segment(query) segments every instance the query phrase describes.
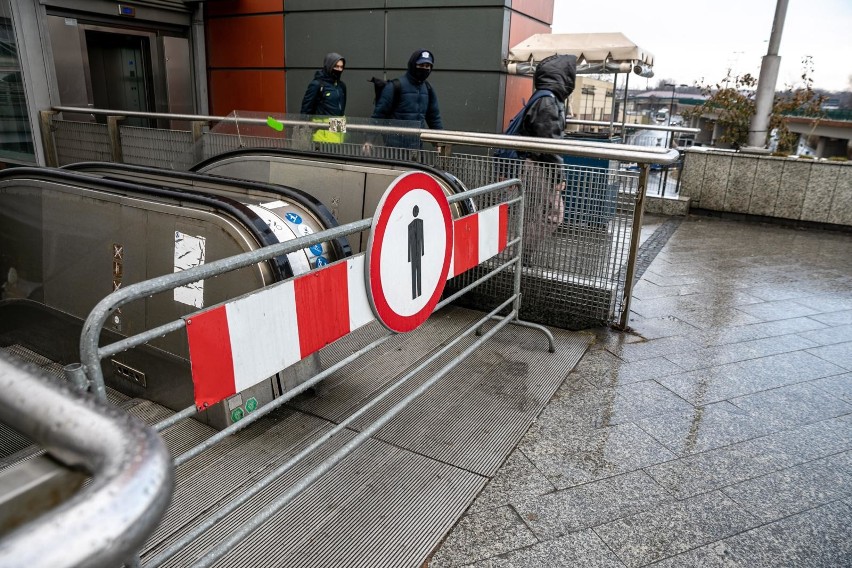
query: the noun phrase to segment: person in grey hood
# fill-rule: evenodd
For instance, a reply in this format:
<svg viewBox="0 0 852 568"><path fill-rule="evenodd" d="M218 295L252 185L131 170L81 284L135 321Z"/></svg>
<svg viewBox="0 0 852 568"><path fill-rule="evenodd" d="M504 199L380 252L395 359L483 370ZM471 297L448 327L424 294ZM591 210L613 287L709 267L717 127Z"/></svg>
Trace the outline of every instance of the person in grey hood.
<svg viewBox="0 0 852 568"><path fill-rule="evenodd" d="M545 138L562 139L565 126L565 108L567 99L573 92L575 85L577 56L572 55L554 55L544 59L537 65L534 77L534 86L536 91L542 90L551 92L553 96L544 96L533 102L524 117L520 130L519 135ZM546 154L526 153L521 156L537 161L562 165L563 161L561 156L556 154ZM557 171L561 179L561 167Z"/></svg>
<svg viewBox="0 0 852 568"><path fill-rule="evenodd" d="M342 74L345 67L345 60L339 53L328 53L325 57L322 69L317 70L314 78L308 86L303 99L300 112L307 115L334 116L341 116L345 115L346 99L346 85L341 79Z"/></svg>

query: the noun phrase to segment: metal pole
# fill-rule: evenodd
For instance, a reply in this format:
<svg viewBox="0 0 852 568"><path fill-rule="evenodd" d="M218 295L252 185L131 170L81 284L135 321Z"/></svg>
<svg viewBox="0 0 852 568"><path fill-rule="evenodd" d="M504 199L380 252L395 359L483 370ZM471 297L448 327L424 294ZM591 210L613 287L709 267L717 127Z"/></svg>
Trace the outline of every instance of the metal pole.
<svg viewBox="0 0 852 568"><path fill-rule="evenodd" d="M622 300L622 311L618 327L623 330L627 328L629 318L630 304L631 298L640 238L645 196L650 167L648 164L643 164L640 173L638 184L636 200L631 230L630 250L628 256L628 261L625 280L624 293Z"/></svg>
<svg viewBox="0 0 852 568"><path fill-rule="evenodd" d="M767 55L763 56L756 94L755 107L755 112L750 125L748 139L748 145L754 147L766 147L768 128L775 94L775 90L781 59L778 53L782 32L787 10L788 0L778 0L768 47Z"/></svg>
<svg viewBox="0 0 852 568"><path fill-rule="evenodd" d="M114 163L123 163L123 155L121 145L120 132L118 124L118 121L123 120L125 116L109 116L107 120L109 138L111 153L111 158Z"/></svg>
<svg viewBox="0 0 852 568"><path fill-rule="evenodd" d="M51 167L58 167L58 160L55 143L53 136L52 117L58 112L51 110L40 111L40 118L39 122L43 144L46 166Z"/></svg>

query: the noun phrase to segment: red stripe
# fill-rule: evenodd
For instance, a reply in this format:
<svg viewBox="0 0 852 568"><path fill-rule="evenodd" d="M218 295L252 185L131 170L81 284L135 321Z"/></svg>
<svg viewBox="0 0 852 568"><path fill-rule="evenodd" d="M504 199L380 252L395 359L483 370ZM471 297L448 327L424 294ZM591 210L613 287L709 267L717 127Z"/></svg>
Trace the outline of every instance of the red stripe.
<svg viewBox="0 0 852 568"><path fill-rule="evenodd" d="M498 251L502 251L506 248L508 240L508 204L501 204L499 207L499 216Z"/></svg>
<svg viewBox="0 0 852 568"><path fill-rule="evenodd" d="M348 293L348 276L347 263L342 261L312 272L293 281L294 285L301 357L307 356L350 332ZM354 285L363 285L361 282Z"/></svg>
<svg viewBox="0 0 852 568"><path fill-rule="evenodd" d="M213 309L199 313L186 319L192 376L194 387L196 408L203 409L236 393L232 354L226 309L224 305Z"/></svg>
<svg viewBox="0 0 852 568"><path fill-rule="evenodd" d="M454 222L454 250L453 263L454 275L460 274L475 266L479 263L479 244L478 215L474 214L458 219Z"/></svg>

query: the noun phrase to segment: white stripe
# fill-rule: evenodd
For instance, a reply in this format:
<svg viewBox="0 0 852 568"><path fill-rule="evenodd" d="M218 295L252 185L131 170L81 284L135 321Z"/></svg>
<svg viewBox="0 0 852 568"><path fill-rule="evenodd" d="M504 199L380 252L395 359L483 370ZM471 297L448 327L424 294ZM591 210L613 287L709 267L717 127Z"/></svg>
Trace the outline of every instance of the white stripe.
<svg viewBox="0 0 852 568"><path fill-rule="evenodd" d="M455 232L453 232L453 241L450 247L450 259L449 268L447 274L447 281L455 276L454 269L454 260L455 238Z"/></svg>
<svg viewBox="0 0 852 568"><path fill-rule="evenodd" d="M479 254L478 261L480 263L496 255L499 251L499 223L500 219L499 210L499 206L486 209L478 213L479 218L478 223Z"/></svg>
<svg viewBox="0 0 852 568"><path fill-rule="evenodd" d="M239 392L262 381L301 359L294 286L291 280L268 287L226 305L226 310L230 336L236 389Z"/></svg>
<svg viewBox="0 0 852 568"><path fill-rule="evenodd" d="M360 255L347 259L347 281L349 312L350 332L374 320L375 317L370 306L366 291L365 268L365 253Z"/></svg>

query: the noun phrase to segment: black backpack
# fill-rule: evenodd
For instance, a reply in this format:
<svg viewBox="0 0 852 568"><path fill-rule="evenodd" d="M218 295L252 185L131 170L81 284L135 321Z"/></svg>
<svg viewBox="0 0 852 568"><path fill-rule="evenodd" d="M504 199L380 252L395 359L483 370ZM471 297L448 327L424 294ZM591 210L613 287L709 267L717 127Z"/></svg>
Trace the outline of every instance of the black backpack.
<svg viewBox="0 0 852 568"><path fill-rule="evenodd" d="M378 101L387 83L392 83L394 89L392 105L391 109L393 110L397 108L399 104L401 87L399 79L393 79L389 81L375 77L373 77L367 81L374 83L374 97L373 104L375 105ZM428 81L425 83L428 90L430 99L432 95L432 88Z"/></svg>
<svg viewBox="0 0 852 568"><path fill-rule="evenodd" d="M556 97L551 91L545 89L541 89L536 91L519 112L511 119L507 128L503 133L505 135L518 135L523 124L523 119L534 102L546 96ZM517 150L505 148L501 148L494 151L494 157L504 159L511 159L515 160L520 158Z"/></svg>

